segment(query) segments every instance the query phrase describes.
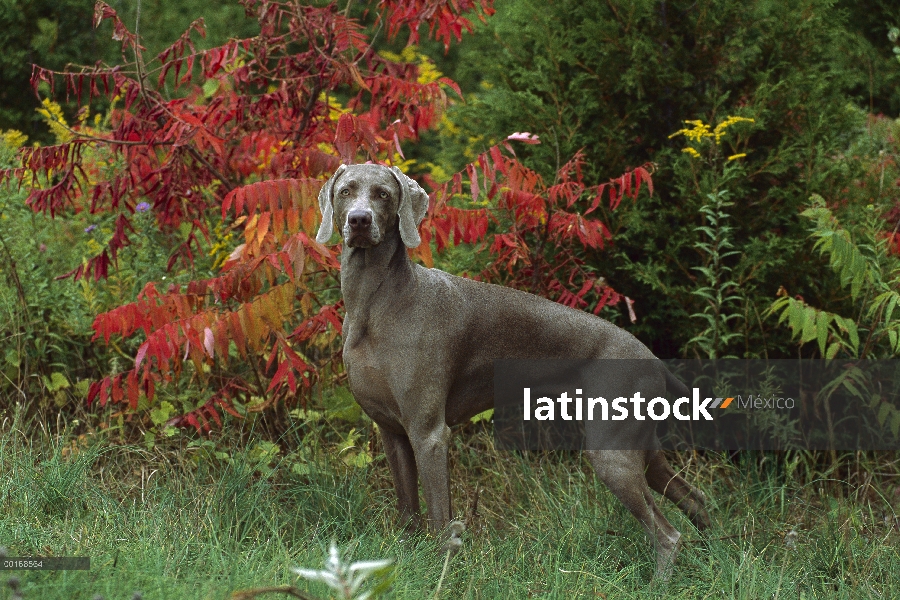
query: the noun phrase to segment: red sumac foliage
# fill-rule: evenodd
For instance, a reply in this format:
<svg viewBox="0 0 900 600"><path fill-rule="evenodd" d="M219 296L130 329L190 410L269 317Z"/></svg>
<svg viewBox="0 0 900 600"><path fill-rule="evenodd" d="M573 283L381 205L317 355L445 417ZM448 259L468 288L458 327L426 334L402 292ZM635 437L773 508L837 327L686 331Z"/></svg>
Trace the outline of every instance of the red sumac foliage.
<svg viewBox="0 0 900 600"><path fill-rule="evenodd" d="M583 154L579 153L559 169L553 185L547 185L540 175L516 160L509 140L538 143L530 134L513 134L502 144L491 148L436 190L436 201L423 240L430 240L432 231L439 251L449 244L473 243L488 239L489 222L495 223L489 250L493 256L491 266L480 274L480 278L505 284L550 298L573 308L590 309L595 315L604 307L626 301L631 321L635 320L631 300L622 296L585 265L586 251L602 249L611 242L612 235L604 222L585 216L598 208L604 197L608 197L610 210L615 210L623 198L636 199L644 182L652 194L651 164L642 165L604 184L587 186L582 177ZM483 196L488 200L486 208L462 209L449 204L450 199L464 195L465 182L474 202ZM426 265L432 261L429 246L423 245L420 254Z"/></svg>
<svg viewBox="0 0 900 600"><path fill-rule="evenodd" d="M260 35L199 51L191 35L205 35L201 19L158 56L147 61L139 40L104 1L96 4L96 24L111 21L114 39L122 42L123 63L56 72L35 66L33 87L64 85L67 94L86 106L100 96L112 100L108 127L100 130L77 124L65 144L23 150L21 168L1 173L30 186L29 205L52 215L83 211L111 216L116 228L106 247L67 276L104 279L134 235L134 212L149 210L159 231L180 236L167 266L190 265L211 245L215 221L244 238L213 275L184 285L147 283L135 299L95 317L95 339L109 343L115 338L139 340L132 368L103 377L89 388L88 403L118 403L135 411L141 397L152 403L158 386L186 379L202 381L210 393L191 410L170 422L207 431L223 410L238 415L236 401L246 410L262 410L276 402L300 397L339 354L336 340L342 325L336 276L339 265L332 250L314 241L319 216L316 196L323 182L339 164L358 160L391 161L403 144L437 123L448 101L446 90L460 91L449 79L420 84L417 65L390 60L375 52L366 29L337 5L307 6L296 1L242 0L248 14L259 19ZM580 176L581 155L568 162L551 186L516 160L508 141L488 151L436 191L416 255L431 264L431 238L440 250L450 243L483 243L497 258L482 276L544 294L573 307L600 309L622 298L584 265L584 253L604 248L612 235L603 223L587 216L608 192L611 210L625 197L635 198L642 182L651 183L644 166L600 186L587 187ZM414 40L421 24L446 44L471 27L464 14L491 15L492 0L382 0L376 7L391 33L407 25ZM463 191L464 178L472 199L487 198L489 208L450 205ZM513 134L508 140L537 144L530 134Z"/></svg>

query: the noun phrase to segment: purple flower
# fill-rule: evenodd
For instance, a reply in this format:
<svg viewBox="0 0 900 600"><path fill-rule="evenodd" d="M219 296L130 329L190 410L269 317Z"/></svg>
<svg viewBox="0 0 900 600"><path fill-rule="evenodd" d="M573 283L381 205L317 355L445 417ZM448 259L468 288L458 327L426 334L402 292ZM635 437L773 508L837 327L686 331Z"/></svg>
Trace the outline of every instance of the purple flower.
<svg viewBox="0 0 900 600"><path fill-rule="evenodd" d="M85 233L89 233L93 231L98 226L94 225L87 226L84 230Z"/></svg>
<svg viewBox="0 0 900 600"><path fill-rule="evenodd" d="M145 212L150 209L150 205L146 202L141 202L135 208L137 212Z"/></svg>

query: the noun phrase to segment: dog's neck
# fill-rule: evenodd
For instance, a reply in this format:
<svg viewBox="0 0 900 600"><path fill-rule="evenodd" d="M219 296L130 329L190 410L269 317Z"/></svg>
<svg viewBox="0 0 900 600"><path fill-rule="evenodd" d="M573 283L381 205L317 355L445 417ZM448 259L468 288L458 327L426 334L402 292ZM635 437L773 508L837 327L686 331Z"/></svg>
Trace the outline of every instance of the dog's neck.
<svg viewBox="0 0 900 600"><path fill-rule="evenodd" d="M378 293L382 285L390 286L390 297L395 301L403 296L401 287L412 282L413 274L413 266L399 232L399 228L395 225L378 245L367 248L352 248L344 247L341 258L341 287L347 317L356 320L364 317L373 304L378 302Z"/></svg>

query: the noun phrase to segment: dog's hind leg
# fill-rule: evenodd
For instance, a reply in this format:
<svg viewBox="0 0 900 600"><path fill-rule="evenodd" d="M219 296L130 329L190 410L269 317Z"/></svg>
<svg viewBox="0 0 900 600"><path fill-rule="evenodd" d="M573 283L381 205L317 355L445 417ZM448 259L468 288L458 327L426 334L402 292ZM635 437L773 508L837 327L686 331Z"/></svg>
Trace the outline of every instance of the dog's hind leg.
<svg viewBox="0 0 900 600"><path fill-rule="evenodd" d="M656 553L656 577L666 582L671 574L678 548L681 535L668 521L657 506L652 496L644 473L645 465L644 461L645 451L631 450L595 450L585 452L598 476L643 526L654 545Z"/></svg>
<svg viewBox="0 0 900 600"><path fill-rule="evenodd" d="M651 488L671 501L686 514L698 530L706 529L711 524L705 506L706 496L699 490L692 486L678 474L676 474L667 460L661 450L651 450L647 462L646 480Z"/></svg>

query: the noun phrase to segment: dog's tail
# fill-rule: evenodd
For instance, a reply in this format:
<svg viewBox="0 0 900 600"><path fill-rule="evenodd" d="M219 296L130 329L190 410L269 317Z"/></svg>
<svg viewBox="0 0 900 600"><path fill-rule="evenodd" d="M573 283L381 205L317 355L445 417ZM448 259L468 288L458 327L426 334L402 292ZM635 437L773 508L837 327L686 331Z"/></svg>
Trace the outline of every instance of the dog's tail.
<svg viewBox="0 0 900 600"><path fill-rule="evenodd" d="M690 391L686 385L674 375L663 365L663 369L666 383L666 388L668 392L675 393L682 397L690 397Z"/></svg>

